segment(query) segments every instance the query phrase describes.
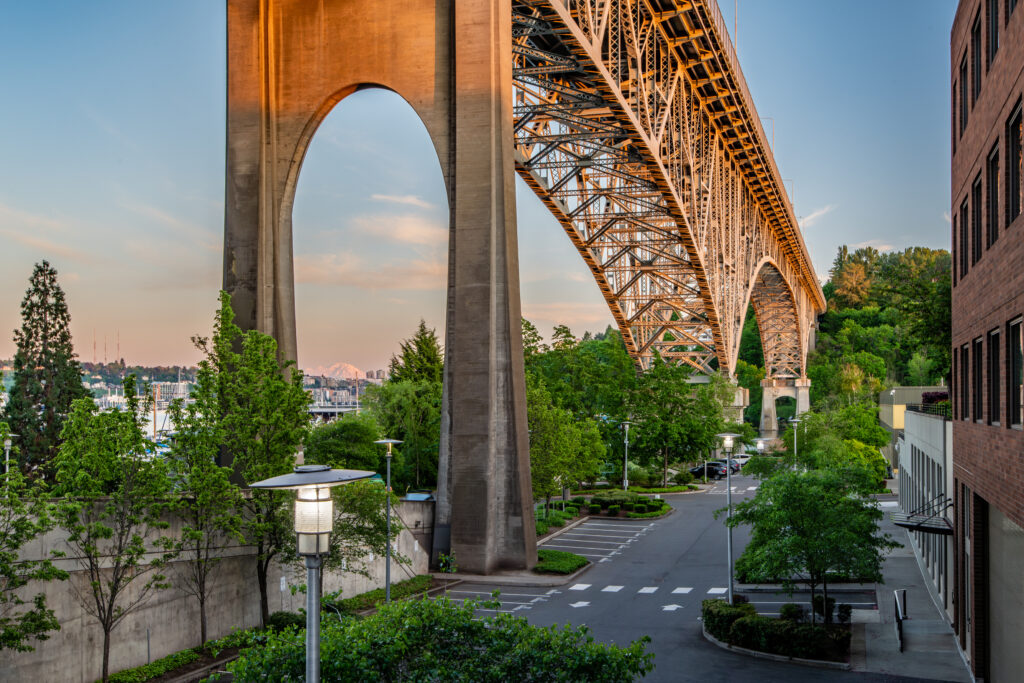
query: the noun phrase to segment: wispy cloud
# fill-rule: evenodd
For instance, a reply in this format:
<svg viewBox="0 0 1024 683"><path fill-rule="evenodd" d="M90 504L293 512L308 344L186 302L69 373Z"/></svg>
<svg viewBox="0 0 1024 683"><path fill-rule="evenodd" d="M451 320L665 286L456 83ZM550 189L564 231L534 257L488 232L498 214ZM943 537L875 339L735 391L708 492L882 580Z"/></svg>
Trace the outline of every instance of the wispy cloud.
<svg viewBox="0 0 1024 683"><path fill-rule="evenodd" d="M401 260L383 264L378 262L368 263L362 258L349 252L313 255L304 254L295 256L295 274L297 283L308 284L350 286L366 290L441 290L447 286L447 264L441 259L421 259Z"/></svg>
<svg viewBox="0 0 1024 683"><path fill-rule="evenodd" d="M812 226L816 221L836 208L836 206L830 204L813 211L808 215L799 220L800 227L803 228Z"/></svg>
<svg viewBox="0 0 1024 683"><path fill-rule="evenodd" d="M412 214L395 215L383 214L381 215L367 215L355 217L352 221L353 226L361 232L396 243L415 246L440 247L448 243L448 229L436 221L423 216Z"/></svg>
<svg viewBox="0 0 1024 683"><path fill-rule="evenodd" d="M880 239L872 239L850 245L855 249L868 247L872 247L881 252L885 252L892 251L896 249L895 245L892 244Z"/></svg>
<svg viewBox="0 0 1024 683"><path fill-rule="evenodd" d="M372 200L400 204L413 206L425 209L434 209L435 205L415 195L398 195L374 194L370 196Z"/></svg>
<svg viewBox="0 0 1024 683"><path fill-rule="evenodd" d="M57 255L81 263L90 263L95 261L92 255L82 250L41 237L25 234L21 232L0 227L0 234L24 246L44 252L43 257L50 257Z"/></svg>
<svg viewBox="0 0 1024 683"><path fill-rule="evenodd" d="M15 226L23 228L29 228L57 230L64 230L69 227L68 222L26 211L0 202L0 223L9 226Z"/></svg>
<svg viewBox="0 0 1024 683"><path fill-rule="evenodd" d="M120 203L122 208L170 228L178 235L185 232L196 244L209 251L219 252L222 248L222 244L215 231L175 216L158 207L143 203L133 202L131 203Z"/></svg>

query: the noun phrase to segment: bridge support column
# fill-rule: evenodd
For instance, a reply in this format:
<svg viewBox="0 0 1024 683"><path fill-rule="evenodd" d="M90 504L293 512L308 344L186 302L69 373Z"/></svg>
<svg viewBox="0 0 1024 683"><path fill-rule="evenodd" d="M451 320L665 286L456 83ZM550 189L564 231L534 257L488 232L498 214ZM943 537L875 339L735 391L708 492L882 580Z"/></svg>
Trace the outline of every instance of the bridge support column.
<svg viewBox="0 0 1024 683"><path fill-rule="evenodd" d="M734 386L734 394L732 404L724 407L724 416L726 420L739 423L743 421L745 408L749 406L749 390L743 387Z"/></svg>
<svg viewBox="0 0 1024 683"><path fill-rule="evenodd" d="M811 381L806 378L794 379L796 406L796 414L800 415L810 410L810 402L809 393Z"/></svg>
<svg viewBox="0 0 1024 683"><path fill-rule="evenodd" d="M773 382L765 379L762 383L762 402L760 426L760 434L761 438L774 439L778 438L778 425L775 401L778 396L774 384L766 386L764 382Z"/></svg>
<svg viewBox="0 0 1024 683"><path fill-rule="evenodd" d="M282 358L297 359L292 248L292 207L302 159L318 126L336 103L362 87L381 86L397 92L414 108L430 133L448 189L450 217L444 388L435 551L455 553L461 571L486 574L504 568L530 569L536 562L536 537L533 516L525 399L515 208L511 7L509 0L406 0L390 2L375 0L227 0L227 136L224 266L224 289L231 294L238 325L275 336Z"/></svg>
<svg viewBox="0 0 1024 683"><path fill-rule="evenodd" d="M782 379L766 379L761 381L762 391L762 405L760 431L760 435L765 438L778 438L778 423L775 402L778 397L793 397L796 402L796 416L809 411L810 407L809 397L810 381L807 377L802 378Z"/></svg>

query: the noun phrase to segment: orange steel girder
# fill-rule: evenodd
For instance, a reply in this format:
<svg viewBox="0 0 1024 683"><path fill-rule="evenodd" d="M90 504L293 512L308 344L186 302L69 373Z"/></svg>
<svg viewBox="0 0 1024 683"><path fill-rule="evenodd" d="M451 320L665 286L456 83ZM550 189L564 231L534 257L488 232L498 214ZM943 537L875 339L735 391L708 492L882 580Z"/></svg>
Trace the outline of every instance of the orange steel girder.
<svg viewBox="0 0 1024 683"><path fill-rule="evenodd" d="M656 353L708 373L718 370L733 375L748 301L754 306L763 341L768 378L802 377L814 316L825 310L825 301L715 0L513 0L514 120L517 171L563 226L597 281L633 358L646 367Z"/></svg>

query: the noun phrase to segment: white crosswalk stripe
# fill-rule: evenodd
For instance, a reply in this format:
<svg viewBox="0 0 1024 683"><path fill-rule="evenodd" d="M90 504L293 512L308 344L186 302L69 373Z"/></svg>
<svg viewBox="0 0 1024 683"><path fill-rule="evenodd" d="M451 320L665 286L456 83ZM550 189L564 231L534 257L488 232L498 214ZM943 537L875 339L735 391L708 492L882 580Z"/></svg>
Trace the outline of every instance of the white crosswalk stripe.
<svg viewBox="0 0 1024 683"><path fill-rule="evenodd" d="M602 589L602 592L618 592L622 590L624 586L618 585L609 585Z"/></svg>
<svg viewBox="0 0 1024 683"><path fill-rule="evenodd" d="M711 587L706 593L714 595L727 593L728 589L724 587Z"/></svg>
<svg viewBox="0 0 1024 683"><path fill-rule="evenodd" d="M674 594L689 594L693 590L692 587L677 587L671 592Z"/></svg>
<svg viewBox="0 0 1024 683"><path fill-rule="evenodd" d="M650 594L655 593L658 589L658 587L653 587L647 586L639 589L638 592L640 594Z"/></svg>
<svg viewBox="0 0 1024 683"><path fill-rule="evenodd" d="M569 590L578 591L586 590L591 587L591 584L585 584L579 583L581 584L576 584L570 587Z"/></svg>

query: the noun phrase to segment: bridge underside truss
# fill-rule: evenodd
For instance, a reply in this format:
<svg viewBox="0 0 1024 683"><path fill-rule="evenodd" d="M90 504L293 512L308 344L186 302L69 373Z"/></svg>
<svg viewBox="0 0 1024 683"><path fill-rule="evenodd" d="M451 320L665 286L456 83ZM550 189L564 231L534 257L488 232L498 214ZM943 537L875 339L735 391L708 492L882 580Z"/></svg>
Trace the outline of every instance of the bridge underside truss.
<svg viewBox="0 0 1024 683"><path fill-rule="evenodd" d="M644 366L657 354L706 372L734 370L747 302L753 298L771 372L801 376L809 321L825 304L753 107L715 6L701 0L513 0L514 122L517 171L559 221L596 279L631 355Z"/></svg>

